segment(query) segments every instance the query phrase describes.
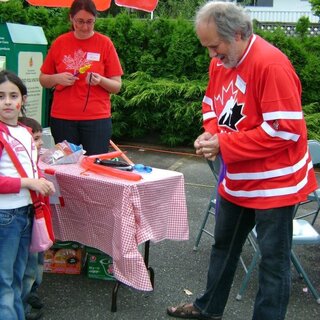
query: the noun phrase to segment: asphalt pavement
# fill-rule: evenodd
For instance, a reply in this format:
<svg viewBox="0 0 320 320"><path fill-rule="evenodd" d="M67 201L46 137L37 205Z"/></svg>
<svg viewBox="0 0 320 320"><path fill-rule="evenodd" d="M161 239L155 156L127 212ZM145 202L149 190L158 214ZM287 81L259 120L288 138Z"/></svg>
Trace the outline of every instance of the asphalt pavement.
<svg viewBox="0 0 320 320"><path fill-rule="evenodd" d="M196 156L192 149L185 149L165 150L158 147L119 144L120 149L126 152L127 156L136 163L141 163L153 167L178 171L184 174L186 198L187 202L190 232L190 237L188 241L164 241L157 243L151 243L150 248L149 264L155 272L155 286L153 292L143 292L121 285L117 297L117 312L111 312L111 301L114 282L102 280L89 279L85 273L78 275L55 274L45 273L39 292L45 304L43 320L89 320L93 319L100 320L112 319L123 320L150 320L173 319L166 314L166 307L184 302L190 302L203 292L205 285L212 240L208 235L203 234L197 251L193 250L196 237L205 214L213 188L213 177L207 164L203 159ZM304 282L293 268L292 285L292 292L286 320L309 320L320 319L320 306L308 291ZM257 288L257 271L252 277L241 301L235 299L244 275L244 269L239 264L223 320L250 320L252 315L253 303ZM309 275L320 292L320 254L319 247L313 246L304 246L296 249ZM245 261L249 262L253 251L251 246L247 242L244 247L242 256ZM320 233L320 217L315 227ZM209 221L207 225L213 229L213 221ZM318 181L320 176L317 172Z"/></svg>

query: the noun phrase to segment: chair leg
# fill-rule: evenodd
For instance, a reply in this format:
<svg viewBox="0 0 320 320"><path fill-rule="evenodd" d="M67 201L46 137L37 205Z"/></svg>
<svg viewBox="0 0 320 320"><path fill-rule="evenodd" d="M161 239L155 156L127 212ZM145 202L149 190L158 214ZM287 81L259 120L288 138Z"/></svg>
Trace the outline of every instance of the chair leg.
<svg viewBox="0 0 320 320"><path fill-rule="evenodd" d="M300 206L300 204L296 204L294 209L294 213L293 216L296 217L296 215Z"/></svg>
<svg viewBox="0 0 320 320"><path fill-rule="evenodd" d="M250 264L248 268L245 276L242 282L238 293L236 297L236 300L240 301L242 298L242 296L247 286L250 279L252 273L255 268L260 257L260 255L259 251L255 251L254 255ZM244 269L246 269L245 267Z"/></svg>
<svg viewBox="0 0 320 320"><path fill-rule="evenodd" d="M320 209L320 205L315 213L314 217L311 224L314 225L315 222L318 216Z"/></svg>
<svg viewBox="0 0 320 320"><path fill-rule="evenodd" d="M299 278L303 279L303 277L301 273L300 274L300 269L299 265L296 260L296 259L292 257L292 253L291 255L291 261L299 276Z"/></svg>
<svg viewBox="0 0 320 320"><path fill-rule="evenodd" d="M313 191L314 197L307 200L296 205L295 208L294 213L294 217L297 219L302 219L310 216L314 216L313 217L311 224L314 225L320 210L320 200L318 197L318 191ZM306 213L302 214L298 216L296 215L301 205L302 206L310 203L315 203L317 204L317 208L313 211L310 211Z"/></svg>
<svg viewBox="0 0 320 320"><path fill-rule="evenodd" d="M212 214L214 213L211 213L212 207L213 209L211 202L212 202L210 199L210 203L209 205L205 216L201 226L199 232L197 236L193 250L196 251L197 251L198 247L202 234L205 230L206 229L204 229L210 214ZM206 232L206 233L211 235L212 236L210 233Z"/></svg>
<svg viewBox="0 0 320 320"><path fill-rule="evenodd" d="M320 296L318 292L311 282L307 274L303 268L299 260L299 259L293 250L291 250L291 258L292 262L295 267L297 271L303 278L312 294L316 300L317 303L320 304Z"/></svg>
<svg viewBox="0 0 320 320"><path fill-rule="evenodd" d="M212 172L216 183L213 188L213 192L212 192L207 210L203 221L197 236L196 239L195 244L193 248L194 251L197 251L200 240L203 232L214 238L214 234L204 228L207 222L209 216L211 213L214 217L214 211L211 210L215 210L217 191L218 177L218 173L220 170L220 157L217 157L215 161L207 160L207 162Z"/></svg>

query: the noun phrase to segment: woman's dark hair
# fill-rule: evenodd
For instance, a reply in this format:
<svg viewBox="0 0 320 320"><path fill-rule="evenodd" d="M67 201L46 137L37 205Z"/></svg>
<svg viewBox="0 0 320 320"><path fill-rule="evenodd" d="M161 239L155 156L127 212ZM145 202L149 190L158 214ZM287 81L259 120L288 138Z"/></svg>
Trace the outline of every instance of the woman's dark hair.
<svg viewBox="0 0 320 320"><path fill-rule="evenodd" d="M3 70L1 71L0 72L0 84L5 83L3 82L9 81L11 82L17 86L22 96L26 96L27 94L27 88L21 79L14 73L8 70ZM25 115L25 107L23 104L21 107L21 111L22 115Z"/></svg>
<svg viewBox="0 0 320 320"><path fill-rule="evenodd" d="M71 6L69 13L72 19L79 11L84 10L90 13L96 17L97 15L97 10L95 5L93 1L91 0L74 0Z"/></svg>

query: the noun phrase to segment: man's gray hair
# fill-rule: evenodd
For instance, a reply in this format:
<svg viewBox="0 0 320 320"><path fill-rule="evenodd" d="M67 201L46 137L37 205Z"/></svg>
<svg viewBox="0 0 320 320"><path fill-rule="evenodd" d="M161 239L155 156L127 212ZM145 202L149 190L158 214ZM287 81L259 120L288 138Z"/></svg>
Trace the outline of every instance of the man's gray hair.
<svg viewBox="0 0 320 320"><path fill-rule="evenodd" d="M214 22L217 27L217 32L222 39L226 41L231 42L235 38L236 33L240 33L243 40L247 39L252 35L253 31L252 22L249 16L242 7L230 2L214 1L210 1L203 5L199 10L196 15L195 22L196 27L200 24L204 23L208 23Z"/></svg>

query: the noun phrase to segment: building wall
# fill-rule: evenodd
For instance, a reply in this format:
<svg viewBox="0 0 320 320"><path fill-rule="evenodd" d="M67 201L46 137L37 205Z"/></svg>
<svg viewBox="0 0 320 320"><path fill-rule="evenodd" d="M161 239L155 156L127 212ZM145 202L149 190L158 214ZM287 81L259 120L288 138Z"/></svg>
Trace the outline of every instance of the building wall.
<svg viewBox="0 0 320 320"><path fill-rule="evenodd" d="M313 15L309 1L299 0L256 0L256 6L247 6L245 7L252 19L255 19L262 22L287 22L294 23L298 21L301 16L307 16L312 23L319 23L319 17ZM267 6L267 4L270 4L273 3L273 6ZM260 6L257 5L260 4Z"/></svg>
<svg viewBox="0 0 320 320"><path fill-rule="evenodd" d="M292 11L311 11L311 5L308 0L256 0L256 5L253 7L260 7L260 9L279 11L283 11L287 10ZM271 6L269 5L274 4Z"/></svg>

